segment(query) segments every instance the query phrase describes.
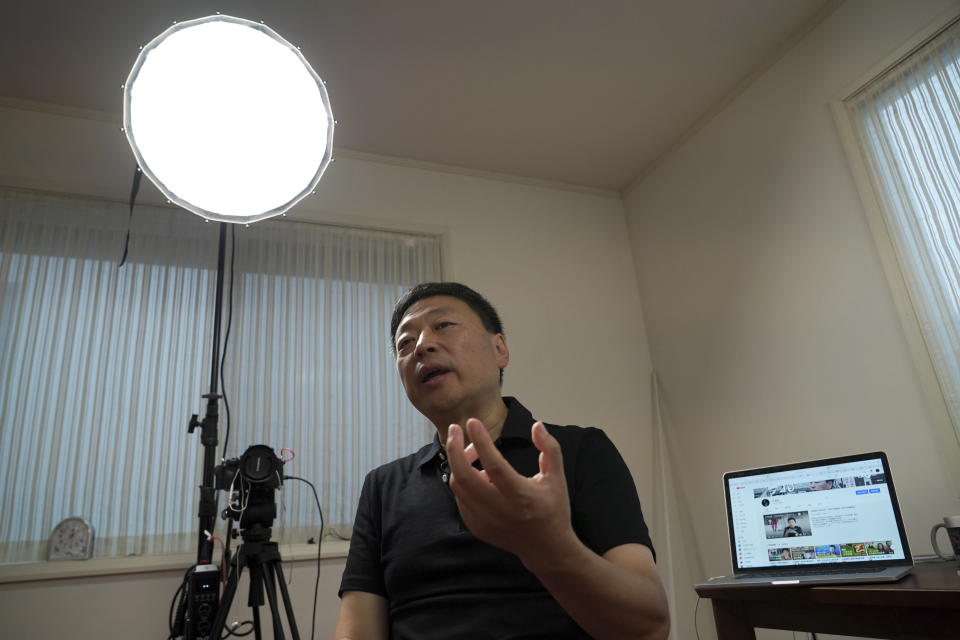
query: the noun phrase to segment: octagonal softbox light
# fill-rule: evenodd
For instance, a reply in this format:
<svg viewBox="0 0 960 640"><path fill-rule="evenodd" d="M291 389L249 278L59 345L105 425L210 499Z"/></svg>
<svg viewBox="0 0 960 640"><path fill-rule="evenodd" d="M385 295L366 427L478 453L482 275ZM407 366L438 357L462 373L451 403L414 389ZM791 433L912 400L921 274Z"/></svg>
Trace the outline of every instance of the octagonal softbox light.
<svg viewBox="0 0 960 640"><path fill-rule="evenodd" d="M141 169L169 200L207 219L245 224L283 213L313 191L331 160L334 122L325 85L298 49L263 24L220 14L174 24L142 49L124 86L124 131Z"/></svg>

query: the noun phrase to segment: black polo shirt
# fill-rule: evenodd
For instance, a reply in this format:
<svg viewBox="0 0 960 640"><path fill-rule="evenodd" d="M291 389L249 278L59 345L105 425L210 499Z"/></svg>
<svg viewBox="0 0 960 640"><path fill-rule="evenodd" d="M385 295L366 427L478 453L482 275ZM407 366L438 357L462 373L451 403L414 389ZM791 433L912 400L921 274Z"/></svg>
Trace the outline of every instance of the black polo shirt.
<svg viewBox="0 0 960 640"><path fill-rule="evenodd" d="M448 468L438 438L414 454L376 468L367 475L362 490L340 591L359 590L382 595L387 598L392 640L417 640L465 638L499 640L589 638L551 596L542 584L514 555L476 539L463 524L452 493L442 478ZM584 544L598 554L625 543L641 543L653 549L632 478L617 449L600 429L547 425L548 431L561 443L574 530ZM503 398L509 410L497 447L517 471L529 478L539 472L539 453L529 436L534 420L529 411L513 398Z"/></svg>

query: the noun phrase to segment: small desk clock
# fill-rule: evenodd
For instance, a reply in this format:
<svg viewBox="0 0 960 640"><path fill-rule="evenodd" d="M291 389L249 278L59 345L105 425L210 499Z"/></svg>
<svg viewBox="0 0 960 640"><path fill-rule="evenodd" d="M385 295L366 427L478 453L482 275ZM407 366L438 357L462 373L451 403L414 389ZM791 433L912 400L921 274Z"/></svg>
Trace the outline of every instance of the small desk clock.
<svg viewBox="0 0 960 640"><path fill-rule="evenodd" d="M54 529L49 539L48 560L52 561L63 560L85 560L91 558L93 553L94 530L91 524L81 517L69 517L60 522Z"/></svg>

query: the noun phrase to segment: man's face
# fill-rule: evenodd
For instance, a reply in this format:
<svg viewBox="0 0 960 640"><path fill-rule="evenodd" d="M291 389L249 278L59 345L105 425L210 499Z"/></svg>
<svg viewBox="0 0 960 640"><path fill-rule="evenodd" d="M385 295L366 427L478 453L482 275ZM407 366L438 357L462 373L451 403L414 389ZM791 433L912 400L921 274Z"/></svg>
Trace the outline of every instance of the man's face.
<svg viewBox="0 0 960 640"><path fill-rule="evenodd" d="M453 297L435 296L420 300L409 307L401 319L394 337L395 343L397 369L408 398L419 411L431 419L464 410L470 411L486 402L500 397L499 370L508 364L509 354L502 334L491 334L484 327L479 317L465 302Z"/></svg>
<svg viewBox="0 0 960 640"><path fill-rule="evenodd" d="M789 518L788 521L788 525L792 527L796 525L796 520L793 518Z"/></svg>

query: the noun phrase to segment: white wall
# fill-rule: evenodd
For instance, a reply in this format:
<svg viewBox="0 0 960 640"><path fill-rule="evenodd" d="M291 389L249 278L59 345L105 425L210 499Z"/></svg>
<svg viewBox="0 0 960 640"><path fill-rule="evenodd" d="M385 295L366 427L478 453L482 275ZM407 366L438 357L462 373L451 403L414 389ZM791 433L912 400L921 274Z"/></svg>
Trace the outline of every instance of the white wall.
<svg viewBox="0 0 960 640"><path fill-rule="evenodd" d="M941 515L960 512L960 505L946 478L947 459L939 450L938 438L829 108L830 100L905 43L915 33L957 2L852 0L843 4L630 192L625 201L652 357L662 385L666 426L677 471L674 499L687 509L680 522L689 525L680 539L691 552L684 569L688 584L730 571L720 477L727 470L880 449L888 452L914 554L930 553L928 529ZM683 637L693 637L693 593L688 591L675 619ZM713 618L700 607L701 634ZM791 637L773 632L764 637Z"/></svg>
<svg viewBox="0 0 960 640"><path fill-rule="evenodd" d="M537 416L547 420L604 427L621 450L633 472L645 508L652 510L648 375L651 368L622 202L619 198L368 161L346 153L331 166L317 193L294 211L296 217L442 232L445 236L447 277L468 283L491 298L504 319L512 359L505 376L505 393L518 395ZM127 200L135 163L116 122L9 107L0 107L0 137L5 143L0 159L0 184ZM91 638L103 636L101 623L122 609L128 637L162 637L166 627L158 628L179 580L179 571L168 575L71 580L2 586L0 619L33 619L17 636ZM340 571L334 562L322 575L318 638L332 635ZM312 586L305 578L294 585L298 602L312 599ZM66 608L63 615L48 616L47 602L52 599ZM158 196L144 181L141 198L148 202Z"/></svg>

